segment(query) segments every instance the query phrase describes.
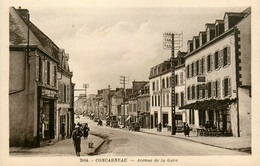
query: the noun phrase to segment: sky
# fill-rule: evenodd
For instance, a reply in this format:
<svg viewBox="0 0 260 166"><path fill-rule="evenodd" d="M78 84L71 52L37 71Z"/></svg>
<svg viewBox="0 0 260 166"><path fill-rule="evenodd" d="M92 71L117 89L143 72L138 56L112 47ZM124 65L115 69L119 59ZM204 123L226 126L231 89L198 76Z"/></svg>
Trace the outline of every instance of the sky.
<svg viewBox="0 0 260 166"><path fill-rule="evenodd" d="M117 87L123 87L120 83L120 76L127 76L130 82L125 86L130 89L132 80L141 81L148 81L150 68L168 59L172 52L163 49L163 32L183 33L183 47L179 50L186 51L186 45L187 41L198 35L200 31L205 31L205 23L214 23L216 19L222 19L225 12L242 11L247 7L186 8L182 7L175 8L173 7L137 7L131 6L115 7L111 6L107 7L103 5L99 6L91 5L93 6L75 4L55 5L44 4L40 7L35 4L14 2L12 5L16 8L20 7L29 9L31 21L47 35L58 47L63 48L70 56L69 62L70 68L73 72L73 77L72 81L76 84L76 88L82 88L83 83L88 83L90 87L86 90L88 94L96 94L98 89L104 89L110 84L113 90Z"/></svg>

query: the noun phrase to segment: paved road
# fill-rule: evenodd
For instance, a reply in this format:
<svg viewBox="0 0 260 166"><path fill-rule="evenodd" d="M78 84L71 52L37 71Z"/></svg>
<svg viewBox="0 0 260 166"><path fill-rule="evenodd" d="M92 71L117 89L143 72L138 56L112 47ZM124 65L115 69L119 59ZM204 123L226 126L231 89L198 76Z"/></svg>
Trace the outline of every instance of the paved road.
<svg viewBox="0 0 260 166"><path fill-rule="evenodd" d="M84 117L79 120L82 122L88 122L92 134L99 135L105 137L109 140L100 150L100 155L105 156L176 156L187 155L191 156L210 155L247 155L246 153L218 148L201 144L188 141L176 138L154 135L137 132L128 131L123 129L119 129L102 126L103 127L97 126L97 123Z"/></svg>

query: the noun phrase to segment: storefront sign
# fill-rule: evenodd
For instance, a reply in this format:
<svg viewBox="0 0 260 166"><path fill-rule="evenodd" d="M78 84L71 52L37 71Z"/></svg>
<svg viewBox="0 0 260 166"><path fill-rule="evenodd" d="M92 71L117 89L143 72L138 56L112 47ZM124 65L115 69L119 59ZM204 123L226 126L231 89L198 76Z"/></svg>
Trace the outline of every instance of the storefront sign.
<svg viewBox="0 0 260 166"><path fill-rule="evenodd" d="M198 76L197 78L197 82L206 82L206 80L205 76Z"/></svg>
<svg viewBox="0 0 260 166"><path fill-rule="evenodd" d="M42 88L41 92L41 96L44 97L51 97L56 98L57 96L57 92L52 90Z"/></svg>

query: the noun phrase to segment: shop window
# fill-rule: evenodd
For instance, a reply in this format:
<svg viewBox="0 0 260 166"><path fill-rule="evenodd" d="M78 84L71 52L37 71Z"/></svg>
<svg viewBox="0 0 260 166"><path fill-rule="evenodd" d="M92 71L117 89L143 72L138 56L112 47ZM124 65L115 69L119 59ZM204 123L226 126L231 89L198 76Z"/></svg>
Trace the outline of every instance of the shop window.
<svg viewBox="0 0 260 166"><path fill-rule="evenodd" d="M189 122L190 124L194 124L195 119L194 115L194 111L195 110L191 109L189 111Z"/></svg>

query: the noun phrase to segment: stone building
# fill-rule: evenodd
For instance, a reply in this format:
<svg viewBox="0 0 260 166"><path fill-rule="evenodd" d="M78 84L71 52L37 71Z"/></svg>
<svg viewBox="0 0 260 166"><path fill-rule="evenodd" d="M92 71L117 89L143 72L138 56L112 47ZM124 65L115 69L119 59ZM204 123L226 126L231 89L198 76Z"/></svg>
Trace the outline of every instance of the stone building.
<svg viewBox="0 0 260 166"><path fill-rule="evenodd" d="M213 23L207 23L205 26L205 31L199 33L199 37L195 37L191 40L188 41L188 53L185 57L186 75L186 105L181 108L189 109L186 112L186 119L192 128L198 128L205 125L206 122L220 130L230 135L236 136L251 135L251 29L251 13L250 8L240 13L226 12L223 19L217 20Z"/></svg>
<svg viewBox="0 0 260 166"><path fill-rule="evenodd" d="M29 12L27 9L16 9L12 6L9 11L9 33L10 39L9 44L10 62L9 85L9 123L10 129L9 133L10 141L10 146L26 146L35 147L48 144L49 143L58 140L57 132L59 131L57 112L58 87L57 78L57 73L60 61L59 60L59 47L30 21Z"/></svg>

